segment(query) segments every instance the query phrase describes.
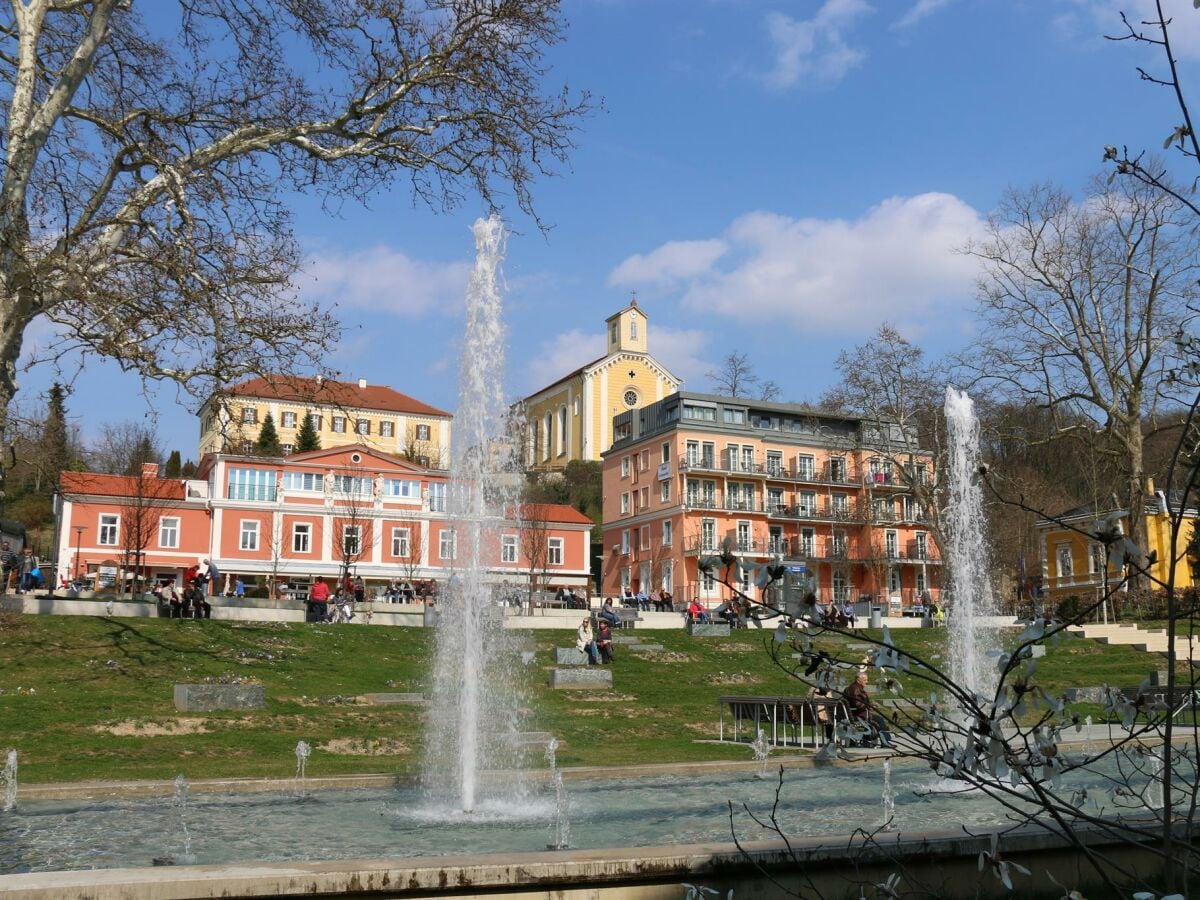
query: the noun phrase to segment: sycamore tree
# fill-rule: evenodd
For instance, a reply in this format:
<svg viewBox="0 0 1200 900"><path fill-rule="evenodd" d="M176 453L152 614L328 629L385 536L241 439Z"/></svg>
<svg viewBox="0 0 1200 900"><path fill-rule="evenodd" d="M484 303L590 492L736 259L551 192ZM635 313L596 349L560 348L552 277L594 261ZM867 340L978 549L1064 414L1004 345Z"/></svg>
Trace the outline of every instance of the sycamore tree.
<svg viewBox="0 0 1200 900"><path fill-rule="evenodd" d="M314 193L333 205L404 182L431 208L451 207L474 195L493 208L510 199L529 212L533 179L565 159L574 127L589 100L543 89L545 49L563 39L557 0L103 0L16 0L0 8L0 149L5 160L0 185L0 432L17 389L17 365L28 329L40 321L57 337L44 352L56 359L73 350L99 354L146 378L176 381L195 397L207 397L222 383L253 373L289 371L307 348L329 344L337 330L330 314L298 298L289 287L301 261L286 200L292 192Z"/></svg>

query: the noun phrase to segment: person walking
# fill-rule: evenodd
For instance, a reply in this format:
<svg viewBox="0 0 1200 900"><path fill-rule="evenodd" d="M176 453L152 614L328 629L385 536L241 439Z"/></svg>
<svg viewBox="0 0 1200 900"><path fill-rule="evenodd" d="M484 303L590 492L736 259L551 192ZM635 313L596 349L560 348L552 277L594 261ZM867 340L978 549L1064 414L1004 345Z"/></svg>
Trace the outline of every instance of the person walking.
<svg viewBox="0 0 1200 900"><path fill-rule="evenodd" d="M20 580L18 594L31 591L40 584L41 577L39 560L37 556L33 554L31 547L25 546L19 564Z"/></svg>

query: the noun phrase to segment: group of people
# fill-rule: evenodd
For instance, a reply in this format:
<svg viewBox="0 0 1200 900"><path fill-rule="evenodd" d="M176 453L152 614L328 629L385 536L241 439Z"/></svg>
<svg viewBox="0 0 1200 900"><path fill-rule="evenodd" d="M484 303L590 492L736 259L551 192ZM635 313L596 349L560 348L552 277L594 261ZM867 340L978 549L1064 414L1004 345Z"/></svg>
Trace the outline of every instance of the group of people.
<svg viewBox="0 0 1200 900"><path fill-rule="evenodd" d="M673 597L670 591L665 589L660 590L654 589L647 595L644 590L634 592L631 587L627 586L622 589L621 601L623 606L648 611L652 608L656 611L674 611Z"/></svg>
<svg viewBox="0 0 1200 900"><path fill-rule="evenodd" d="M610 623L605 619L598 616L597 630L594 634L590 618L584 618L577 631L576 649L580 652L586 654L589 664L610 664L613 660L613 644Z"/></svg>
<svg viewBox="0 0 1200 900"><path fill-rule="evenodd" d="M347 575L335 592L323 576L318 576L310 589L307 610L307 620L313 622L347 623L355 618L354 604L365 599L365 584L361 577L354 577Z"/></svg>
<svg viewBox="0 0 1200 900"><path fill-rule="evenodd" d="M12 550L9 542L3 542L0 546L0 566L2 566L4 578L4 593L14 592L21 594L41 586L44 582L40 568L40 561L29 546L24 547L20 555Z"/></svg>
<svg viewBox="0 0 1200 900"><path fill-rule="evenodd" d="M389 602L398 603L410 603L419 602L430 606L436 602L437 590L436 582L429 580L419 580L414 582L392 579L383 591L380 598Z"/></svg>
<svg viewBox="0 0 1200 900"><path fill-rule="evenodd" d="M171 618L206 619L211 618L212 606L208 598L209 585L214 583L221 577L217 566L208 559L204 559L185 570L183 577L183 593L177 590L174 579L159 581L152 590L162 610L166 611Z"/></svg>
<svg viewBox="0 0 1200 900"><path fill-rule="evenodd" d="M860 732L856 741L868 744L878 743L883 748L895 747L886 719L876 711L866 687L869 680L866 668L861 668L852 683L842 691L841 702L844 706L848 723ZM834 695L830 688L815 684L810 691L809 697L813 702L817 723L822 727L826 742L833 742L835 735L835 711ZM788 722L794 725L801 725L799 713L794 704L787 704L785 712Z"/></svg>

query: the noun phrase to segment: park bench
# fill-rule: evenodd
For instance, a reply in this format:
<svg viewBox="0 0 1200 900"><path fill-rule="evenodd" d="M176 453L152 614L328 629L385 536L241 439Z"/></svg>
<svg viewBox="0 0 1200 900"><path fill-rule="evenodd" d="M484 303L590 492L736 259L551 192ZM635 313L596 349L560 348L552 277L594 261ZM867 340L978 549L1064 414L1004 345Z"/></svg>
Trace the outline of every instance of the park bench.
<svg viewBox="0 0 1200 900"><path fill-rule="evenodd" d="M619 624L612 627L624 629L631 629L635 628L637 622L642 620L638 610L633 608L617 607L612 608L619 620ZM592 626L594 634L598 633L599 627L599 622L598 611L593 610L591 614Z"/></svg>
<svg viewBox="0 0 1200 900"><path fill-rule="evenodd" d="M845 721L849 715L841 699L779 696L721 696L719 700L719 741L752 742L760 729L773 747L821 747L826 741L820 715L822 711L828 712L834 724ZM729 738L726 737L726 714L730 717ZM788 707L792 708L793 715L789 716Z"/></svg>

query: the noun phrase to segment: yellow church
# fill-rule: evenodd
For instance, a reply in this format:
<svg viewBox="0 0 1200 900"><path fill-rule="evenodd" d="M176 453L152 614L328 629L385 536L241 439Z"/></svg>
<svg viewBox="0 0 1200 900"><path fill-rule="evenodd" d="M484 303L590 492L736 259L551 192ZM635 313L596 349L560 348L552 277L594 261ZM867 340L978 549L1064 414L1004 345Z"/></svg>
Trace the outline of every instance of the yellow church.
<svg viewBox="0 0 1200 900"><path fill-rule="evenodd" d="M648 405L676 391L682 382L649 354L648 318L635 299L623 309L606 319L607 351L605 355L582 366L522 400L526 424L526 461L529 468L543 470L563 469L571 460L597 460L612 443L612 418L620 412Z"/></svg>

